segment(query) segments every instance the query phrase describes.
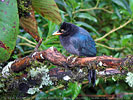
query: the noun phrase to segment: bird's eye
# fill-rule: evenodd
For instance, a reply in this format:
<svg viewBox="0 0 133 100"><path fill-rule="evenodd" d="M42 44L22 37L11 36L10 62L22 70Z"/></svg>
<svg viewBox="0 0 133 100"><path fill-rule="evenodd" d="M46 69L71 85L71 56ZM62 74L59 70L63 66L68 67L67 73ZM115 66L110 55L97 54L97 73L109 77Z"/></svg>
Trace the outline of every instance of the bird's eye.
<svg viewBox="0 0 133 100"><path fill-rule="evenodd" d="M61 32L64 32L64 29L61 29Z"/></svg>

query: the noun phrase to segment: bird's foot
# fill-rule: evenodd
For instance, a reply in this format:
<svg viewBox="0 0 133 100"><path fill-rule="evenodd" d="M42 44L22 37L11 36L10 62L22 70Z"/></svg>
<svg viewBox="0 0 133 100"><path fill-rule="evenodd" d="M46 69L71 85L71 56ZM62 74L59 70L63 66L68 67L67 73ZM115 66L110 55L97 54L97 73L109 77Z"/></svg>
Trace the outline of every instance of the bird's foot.
<svg viewBox="0 0 133 100"><path fill-rule="evenodd" d="M70 62L74 63L78 57L76 55L76 58L73 54L72 56L67 57L67 61L72 61Z"/></svg>
<svg viewBox="0 0 133 100"><path fill-rule="evenodd" d="M72 63L74 63L78 57L74 57L72 60Z"/></svg>
<svg viewBox="0 0 133 100"><path fill-rule="evenodd" d="M70 55L72 56L67 57L67 61L70 61L74 56L75 55Z"/></svg>

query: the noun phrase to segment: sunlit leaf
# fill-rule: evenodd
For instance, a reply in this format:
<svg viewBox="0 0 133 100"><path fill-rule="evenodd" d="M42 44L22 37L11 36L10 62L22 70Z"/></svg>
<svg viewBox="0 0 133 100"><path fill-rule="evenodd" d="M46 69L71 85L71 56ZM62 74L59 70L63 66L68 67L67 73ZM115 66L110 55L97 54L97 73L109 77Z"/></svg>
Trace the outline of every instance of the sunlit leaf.
<svg viewBox="0 0 133 100"><path fill-rule="evenodd" d="M9 0L0 0L0 62L2 62L8 60L12 52L13 51L16 44L17 34L18 34L19 22L18 12L17 5L17 1L15 0L10 0L10 3Z"/></svg>
<svg viewBox="0 0 133 100"><path fill-rule="evenodd" d="M70 83L69 86L71 87L72 93L72 99L74 100L79 94L81 90L82 85L76 82L74 83Z"/></svg>
<svg viewBox="0 0 133 100"><path fill-rule="evenodd" d="M132 18L133 16L133 0L129 0L130 2L130 8L132 12Z"/></svg>
<svg viewBox="0 0 133 100"><path fill-rule="evenodd" d="M61 22L61 18L58 7L57 6L54 0L32 0L32 5L34 9L35 10L39 13L44 17L52 21L53 22L57 23L55 24L60 24Z"/></svg>
<svg viewBox="0 0 133 100"><path fill-rule="evenodd" d="M126 35L122 37L121 36L122 46L130 45L129 44L131 39L132 41L133 39L133 35Z"/></svg>

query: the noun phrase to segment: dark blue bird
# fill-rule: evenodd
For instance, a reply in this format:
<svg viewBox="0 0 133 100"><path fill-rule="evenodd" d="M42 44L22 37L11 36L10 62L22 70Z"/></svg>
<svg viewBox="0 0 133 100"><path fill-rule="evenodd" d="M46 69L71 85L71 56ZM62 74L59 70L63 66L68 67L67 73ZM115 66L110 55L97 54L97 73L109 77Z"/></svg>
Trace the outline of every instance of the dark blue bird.
<svg viewBox="0 0 133 100"><path fill-rule="evenodd" d="M52 34L55 35L60 35L60 41L62 45L66 50L67 51L72 54L80 56L92 57L96 56L96 49L94 40L92 39L89 33L90 32L88 32L84 29L73 24L65 22L63 22L59 30L60 31L58 31ZM88 78L89 78L90 83L92 79L95 78L96 75L95 70L91 70L90 72L89 70L89 74L90 74ZM93 83L94 86L95 82L95 80Z"/></svg>

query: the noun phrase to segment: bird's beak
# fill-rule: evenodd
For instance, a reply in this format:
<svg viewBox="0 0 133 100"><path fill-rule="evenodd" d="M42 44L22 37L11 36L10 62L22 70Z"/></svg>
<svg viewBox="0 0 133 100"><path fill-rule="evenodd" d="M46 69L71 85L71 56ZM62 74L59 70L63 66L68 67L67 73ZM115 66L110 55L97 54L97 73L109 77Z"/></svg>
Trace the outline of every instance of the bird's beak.
<svg viewBox="0 0 133 100"><path fill-rule="evenodd" d="M64 33L61 33L57 31L52 34L53 35L60 35Z"/></svg>

